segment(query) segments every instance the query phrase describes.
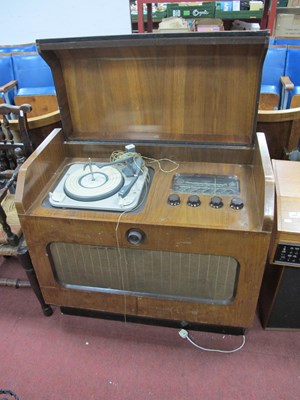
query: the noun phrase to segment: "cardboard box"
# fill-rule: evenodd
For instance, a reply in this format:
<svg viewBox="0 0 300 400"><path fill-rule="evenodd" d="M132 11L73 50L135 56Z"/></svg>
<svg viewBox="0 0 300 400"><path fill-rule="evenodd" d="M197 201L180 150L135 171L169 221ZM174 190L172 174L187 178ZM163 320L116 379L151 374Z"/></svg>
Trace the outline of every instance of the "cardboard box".
<svg viewBox="0 0 300 400"><path fill-rule="evenodd" d="M233 2L231 1L220 1L222 2L217 2L216 5L216 10L220 10L224 12L228 12L233 10Z"/></svg>
<svg viewBox="0 0 300 400"><path fill-rule="evenodd" d="M296 37L300 37L300 14L277 14L276 21L275 32L275 36Z"/></svg>
<svg viewBox="0 0 300 400"><path fill-rule="evenodd" d="M257 11L263 8L264 3L261 1L250 1L249 3L250 7L250 11Z"/></svg>
<svg viewBox="0 0 300 400"><path fill-rule="evenodd" d="M288 3L288 7L292 8L295 7L300 7L300 0L289 0Z"/></svg>
<svg viewBox="0 0 300 400"><path fill-rule="evenodd" d="M250 10L250 6L249 1L240 1L240 10L242 11L246 11Z"/></svg>
<svg viewBox="0 0 300 400"><path fill-rule="evenodd" d="M171 33L184 32L188 32L192 29L191 28L185 19L176 17L170 17L162 20L159 24L158 32L161 33Z"/></svg>
<svg viewBox="0 0 300 400"><path fill-rule="evenodd" d="M240 11L240 1L232 1L232 11Z"/></svg>
<svg viewBox="0 0 300 400"><path fill-rule="evenodd" d="M202 19L196 20L196 30L199 32L209 32L222 31L224 30L223 21L220 19L216 18L210 19L212 18L206 18Z"/></svg>

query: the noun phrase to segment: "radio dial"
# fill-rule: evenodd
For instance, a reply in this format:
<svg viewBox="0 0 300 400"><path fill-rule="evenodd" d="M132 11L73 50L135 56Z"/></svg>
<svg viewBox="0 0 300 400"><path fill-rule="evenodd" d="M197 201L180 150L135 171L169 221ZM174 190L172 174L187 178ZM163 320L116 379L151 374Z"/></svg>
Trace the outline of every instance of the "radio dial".
<svg viewBox="0 0 300 400"><path fill-rule="evenodd" d="M232 198L230 205L230 206L232 209L239 210L243 208L244 206L243 200L240 198Z"/></svg>
<svg viewBox="0 0 300 400"><path fill-rule="evenodd" d="M187 205L191 207L196 207L200 206L201 202L199 197L196 195L192 195L188 197Z"/></svg>
<svg viewBox="0 0 300 400"><path fill-rule="evenodd" d="M176 206L180 204L180 198L178 194L170 194L168 197L168 204L172 206Z"/></svg>
<svg viewBox="0 0 300 400"><path fill-rule="evenodd" d="M211 198L210 202L210 206L213 208L218 209L222 207L223 206L223 202L221 197L215 196Z"/></svg>

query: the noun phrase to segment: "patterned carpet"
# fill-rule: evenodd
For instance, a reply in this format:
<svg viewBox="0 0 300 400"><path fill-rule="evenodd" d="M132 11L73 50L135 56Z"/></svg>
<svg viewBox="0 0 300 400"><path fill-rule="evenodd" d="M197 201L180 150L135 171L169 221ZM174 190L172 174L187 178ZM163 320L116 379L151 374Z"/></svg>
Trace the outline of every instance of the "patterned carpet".
<svg viewBox="0 0 300 400"><path fill-rule="evenodd" d="M257 317L252 329L246 331L246 345L238 352L231 354L224 354L200 351L179 336L176 329L64 315L56 308L52 317L44 317L39 304L30 288L17 289L0 286L0 389L9 389L16 393L20 400L75 400L79 399L140 400L150 399L161 400L203 399L214 400L298 400L300 391L300 332L282 331L264 331ZM189 334L195 342L208 348L230 349L240 345L241 336L231 336L193 331ZM0 260L0 277L7 277L25 279L25 275L14 258Z"/></svg>

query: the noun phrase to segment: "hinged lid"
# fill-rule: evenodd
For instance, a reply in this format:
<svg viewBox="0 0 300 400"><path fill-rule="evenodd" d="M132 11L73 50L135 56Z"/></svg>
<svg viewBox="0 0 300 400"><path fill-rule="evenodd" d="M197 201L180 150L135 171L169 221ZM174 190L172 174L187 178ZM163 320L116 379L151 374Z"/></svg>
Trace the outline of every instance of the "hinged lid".
<svg viewBox="0 0 300 400"><path fill-rule="evenodd" d="M68 139L96 140L163 141L182 141L204 143L251 144L255 130L262 68L268 42L267 31L249 32L238 32L196 33L163 35L159 34L43 40L37 41L39 52L49 64L53 72L64 132Z"/></svg>

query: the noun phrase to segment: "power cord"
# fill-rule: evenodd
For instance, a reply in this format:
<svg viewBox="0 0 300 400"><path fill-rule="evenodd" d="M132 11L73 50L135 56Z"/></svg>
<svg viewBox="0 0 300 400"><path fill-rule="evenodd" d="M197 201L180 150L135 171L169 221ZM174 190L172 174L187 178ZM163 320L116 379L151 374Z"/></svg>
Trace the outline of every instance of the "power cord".
<svg viewBox="0 0 300 400"><path fill-rule="evenodd" d="M186 339L193 345L199 349L202 350L210 352L215 352L224 353L226 354L233 353L240 350L244 347L245 343L246 340L244 334L242 337L242 344L238 347L234 349L230 350L223 350L207 348L202 346L200 346L193 341L189 336L189 332L184 329L182 329L178 332L181 338Z"/></svg>

